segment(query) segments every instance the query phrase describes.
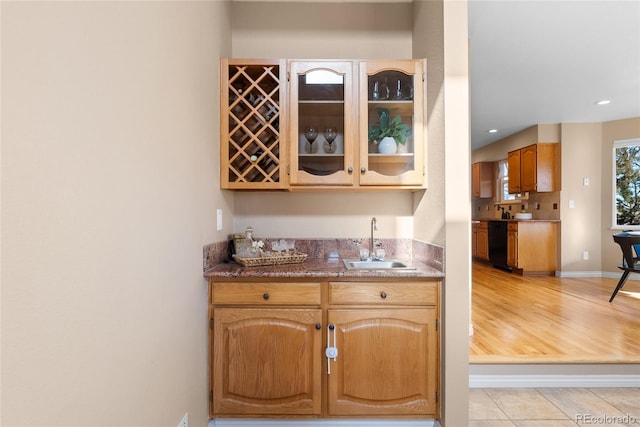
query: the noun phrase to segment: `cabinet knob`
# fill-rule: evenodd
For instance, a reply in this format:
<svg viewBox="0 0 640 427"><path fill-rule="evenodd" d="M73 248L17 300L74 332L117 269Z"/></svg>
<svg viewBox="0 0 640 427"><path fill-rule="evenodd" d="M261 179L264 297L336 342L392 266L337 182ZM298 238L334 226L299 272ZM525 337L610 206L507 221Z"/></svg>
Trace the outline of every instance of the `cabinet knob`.
<svg viewBox="0 0 640 427"><path fill-rule="evenodd" d="M361 171L360 169L361 173L365 174L364 173L366 172L366 168L365 167L361 167Z"/></svg>
<svg viewBox="0 0 640 427"><path fill-rule="evenodd" d="M270 299L269 298L269 294L268 293L264 293L263 295L263 299L266 300Z"/></svg>
<svg viewBox="0 0 640 427"><path fill-rule="evenodd" d="M353 173L353 169L352 167L348 167L348 168L347 170L349 174Z"/></svg>
<svg viewBox="0 0 640 427"><path fill-rule="evenodd" d="M328 328L330 329L328 330L333 330L335 329L335 325L333 324L329 324Z"/></svg>
<svg viewBox="0 0 640 427"><path fill-rule="evenodd" d="M322 326L321 325L320 323L316 323L315 325L315 329L318 330L320 330Z"/></svg>
<svg viewBox="0 0 640 427"><path fill-rule="evenodd" d="M380 296L382 299L386 299L387 297L387 293L383 291L382 291L380 295Z"/></svg>

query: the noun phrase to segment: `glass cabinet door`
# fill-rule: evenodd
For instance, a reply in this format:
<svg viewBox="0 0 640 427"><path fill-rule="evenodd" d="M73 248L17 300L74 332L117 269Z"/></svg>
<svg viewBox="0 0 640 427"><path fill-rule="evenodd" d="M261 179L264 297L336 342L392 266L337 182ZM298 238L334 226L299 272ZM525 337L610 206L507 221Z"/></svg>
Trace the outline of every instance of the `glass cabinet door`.
<svg viewBox="0 0 640 427"><path fill-rule="evenodd" d="M361 62L359 66L360 169L359 174L360 185L393 185L422 186L424 182L424 143L423 139L424 127L424 60L396 60L392 61L371 61Z"/></svg>
<svg viewBox="0 0 640 427"><path fill-rule="evenodd" d="M291 157L290 182L293 185L352 185L353 183L355 133L356 126L353 89L353 63L348 61L342 62L314 62L292 61L290 65L290 135Z"/></svg>

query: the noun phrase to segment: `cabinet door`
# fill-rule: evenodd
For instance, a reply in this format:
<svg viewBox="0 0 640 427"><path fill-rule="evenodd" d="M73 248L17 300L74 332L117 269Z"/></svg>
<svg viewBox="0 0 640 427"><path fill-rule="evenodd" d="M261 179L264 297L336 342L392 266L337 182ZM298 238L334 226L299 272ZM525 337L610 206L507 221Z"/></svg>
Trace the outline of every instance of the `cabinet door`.
<svg viewBox="0 0 640 427"><path fill-rule="evenodd" d="M360 185L371 185L420 186L424 185L424 101L425 97L424 78L425 60L399 60L397 61L364 61L359 64L359 104L360 160L359 181ZM370 138L371 131L386 123L381 118L383 112L388 113L389 122L393 123L396 118L409 128L409 136L405 139L401 138L401 143L391 144L391 151L383 149L383 144L376 138Z"/></svg>
<svg viewBox="0 0 640 427"><path fill-rule="evenodd" d="M521 189L522 192L532 191L530 192L537 191L537 164L536 145L531 145L520 149L521 155L520 163Z"/></svg>
<svg viewBox="0 0 640 427"><path fill-rule="evenodd" d="M479 198L489 198L493 197L494 177L494 162L477 162L472 165L472 197L476 199Z"/></svg>
<svg viewBox="0 0 640 427"><path fill-rule="evenodd" d="M290 184L295 185L354 185L354 146L356 142L356 133L355 108L353 78L354 66L351 61L337 62L316 61L312 62L291 61L289 65L290 71L290 132L289 136L291 164L290 171Z"/></svg>
<svg viewBox="0 0 640 427"><path fill-rule="evenodd" d="M285 97L285 69L283 61L222 59L221 63L220 114L220 158L221 188L230 189L281 189L287 187L287 176L284 168L286 152L283 138L286 128L286 115L281 111Z"/></svg>
<svg viewBox="0 0 640 427"><path fill-rule="evenodd" d="M476 249L478 258L484 260L489 260L488 247L488 222L484 221L478 225L477 232L477 238L476 243L477 247Z"/></svg>
<svg viewBox="0 0 640 427"><path fill-rule="evenodd" d="M329 359L330 371L328 378L328 414L336 415L435 415L436 411L438 341L436 327L436 307L424 308L328 310L328 321L335 326L338 355L335 361Z"/></svg>
<svg viewBox="0 0 640 427"><path fill-rule="evenodd" d="M213 313L213 340L212 355L213 415L257 415L320 414L321 378L321 349L322 331L316 326L322 323L321 309L262 309L240 308L214 308Z"/></svg>
<svg viewBox="0 0 640 427"><path fill-rule="evenodd" d="M508 192L511 194L519 193L522 191L521 186L521 150L515 150L508 153Z"/></svg>

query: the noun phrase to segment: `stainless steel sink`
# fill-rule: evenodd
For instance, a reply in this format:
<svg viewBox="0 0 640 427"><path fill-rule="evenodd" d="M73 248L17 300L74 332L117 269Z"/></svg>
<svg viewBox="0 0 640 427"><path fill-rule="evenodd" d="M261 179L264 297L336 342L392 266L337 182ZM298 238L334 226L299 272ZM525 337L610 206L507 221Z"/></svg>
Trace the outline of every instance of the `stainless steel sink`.
<svg viewBox="0 0 640 427"><path fill-rule="evenodd" d="M343 263L348 270L354 270L358 269L365 270L376 270L380 269L385 270L415 270L415 267L411 266L411 265L399 260L386 260L382 261L372 260L371 261L367 260L363 261L359 259L343 259Z"/></svg>

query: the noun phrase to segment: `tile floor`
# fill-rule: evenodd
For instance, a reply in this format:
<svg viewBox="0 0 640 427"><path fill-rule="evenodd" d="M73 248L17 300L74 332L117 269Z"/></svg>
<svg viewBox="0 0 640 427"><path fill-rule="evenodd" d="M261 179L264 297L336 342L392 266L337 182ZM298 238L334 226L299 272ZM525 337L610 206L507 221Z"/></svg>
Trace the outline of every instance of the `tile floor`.
<svg viewBox="0 0 640 427"><path fill-rule="evenodd" d="M587 426L627 426L640 427L640 387L638 388L524 388L520 389L506 388L471 388L469 398L469 427L564 427Z"/></svg>

